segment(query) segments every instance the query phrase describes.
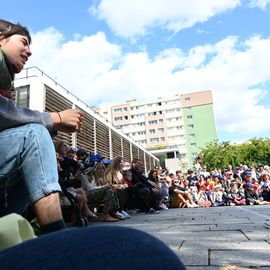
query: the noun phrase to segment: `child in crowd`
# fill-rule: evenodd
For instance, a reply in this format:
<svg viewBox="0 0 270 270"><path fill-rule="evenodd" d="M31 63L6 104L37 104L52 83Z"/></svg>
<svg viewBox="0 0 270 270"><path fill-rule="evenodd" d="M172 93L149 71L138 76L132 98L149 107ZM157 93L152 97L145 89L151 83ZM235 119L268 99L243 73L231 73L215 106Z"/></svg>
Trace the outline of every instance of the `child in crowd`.
<svg viewBox="0 0 270 270"><path fill-rule="evenodd" d="M218 184L214 187L213 198L212 196L213 202L213 206L218 207L216 206L221 206L225 205L225 201L224 194L222 190L222 186L219 184Z"/></svg>
<svg viewBox="0 0 270 270"><path fill-rule="evenodd" d="M265 183L263 184L262 184L260 192L260 196L262 199L262 204L270 204L270 194L269 185Z"/></svg>
<svg viewBox="0 0 270 270"><path fill-rule="evenodd" d="M229 205L243 205L247 204L244 202L246 201L245 196L238 188L238 186L236 182L232 182L230 185L230 189L228 193L228 199Z"/></svg>
<svg viewBox="0 0 270 270"><path fill-rule="evenodd" d="M246 183L245 188L245 192L244 190L246 200L246 204L249 205L257 205L261 204L259 198L259 196L253 188L254 188L254 184L250 183L252 182L247 182L249 183Z"/></svg>
<svg viewBox="0 0 270 270"><path fill-rule="evenodd" d="M204 207L210 207L212 204L213 203L209 200L207 195L202 188L199 183L198 181L193 188L193 194L194 200L199 206Z"/></svg>

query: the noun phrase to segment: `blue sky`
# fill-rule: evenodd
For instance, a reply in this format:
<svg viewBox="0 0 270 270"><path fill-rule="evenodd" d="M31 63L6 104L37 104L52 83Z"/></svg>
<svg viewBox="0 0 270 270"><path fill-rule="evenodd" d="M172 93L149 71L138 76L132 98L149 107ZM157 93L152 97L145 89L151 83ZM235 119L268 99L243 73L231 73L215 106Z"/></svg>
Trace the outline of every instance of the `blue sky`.
<svg viewBox="0 0 270 270"><path fill-rule="evenodd" d="M214 108L219 141L243 141L253 137L269 137L270 131L270 52L270 0L185 0L107 0L85 1L58 0L34 1L9 0L1 4L0 14L2 18L28 26L33 36L32 50L33 54L27 66L35 65L54 78L66 88L90 105L105 106L124 102L129 99L147 100L157 96L172 96L176 94L209 90L213 90Z"/></svg>

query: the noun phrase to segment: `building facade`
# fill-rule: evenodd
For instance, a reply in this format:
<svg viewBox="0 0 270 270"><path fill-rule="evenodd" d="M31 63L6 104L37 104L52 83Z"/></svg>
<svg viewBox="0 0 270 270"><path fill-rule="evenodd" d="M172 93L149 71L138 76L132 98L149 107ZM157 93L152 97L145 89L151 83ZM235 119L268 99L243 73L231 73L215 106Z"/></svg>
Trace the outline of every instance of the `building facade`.
<svg viewBox="0 0 270 270"><path fill-rule="evenodd" d="M164 159L163 165L172 169L179 168L185 169L193 167L194 158L198 156L200 149L204 147L212 141L217 139L215 120L213 110L213 103L211 91L202 91L200 92L177 95L170 98L160 98L154 99L148 102L139 102L135 100L130 100L123 104L115 105L108 109L103 108L99 112L110 121L117 129L122 131L136 142L155 154L162 162Z"/></svg>
<svg viewBox="0 0 270 270"><path fill-rule="evenodd" d="M69 134L59 132L54 140L64 140L73 147L79 147L84 149L89 152L102 154L105 158L110 159L116 156L122 156L125 162L130 162L135 158L139 158L144 162L146 171L159 164L158 158L148 151L141 145L136 142L116 128L106 119L96 112L89 106L36 67L31 67L24 70L16 76L15 83L15 100L18 105L28 107L33 110L46 111L50 112L55 111L60 111L73 108L79 108L84 114L84 122L80 132Z"/></svg>

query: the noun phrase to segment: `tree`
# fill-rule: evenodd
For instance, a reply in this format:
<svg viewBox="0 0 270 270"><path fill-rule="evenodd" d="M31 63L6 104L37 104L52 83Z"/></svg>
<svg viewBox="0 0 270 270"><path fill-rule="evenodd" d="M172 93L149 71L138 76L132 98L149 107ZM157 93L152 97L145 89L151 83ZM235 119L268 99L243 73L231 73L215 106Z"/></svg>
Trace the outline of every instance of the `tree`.
<svg viewBox="0 0 270 270"><path fill-rule="evenodd" d="M202 163L210 169L217 168L226 168L230 163L234 168L239 164L245 164L249 165L253 164L257 165L261 163L262 164L270 164L270 139L266 138L253 138L245 143L241 144L233 144L229 142L224 142L220 143L217 141L212 142L202 149L200 153L203 159Z"/></svg>

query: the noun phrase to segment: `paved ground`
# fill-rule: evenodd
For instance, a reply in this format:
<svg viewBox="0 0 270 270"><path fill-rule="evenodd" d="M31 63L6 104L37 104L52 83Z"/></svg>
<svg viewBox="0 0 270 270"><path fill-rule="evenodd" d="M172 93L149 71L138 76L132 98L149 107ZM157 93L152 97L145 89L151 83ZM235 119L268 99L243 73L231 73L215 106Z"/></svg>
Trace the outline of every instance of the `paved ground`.
<svg viewBox="0 0 270 270"><path fill-rule="evenodd" d="M115 223L112 225L126 226L134 228L150 233L166 243L169 247L177 253L188 269L207 269L211 270L222 269L226 270L261 269L270 269L270 206L243 206L239 207L227 206L229 207L209 208L192 208L163 210L158 214L138 214L132 215L131 219Z"/></svg>

